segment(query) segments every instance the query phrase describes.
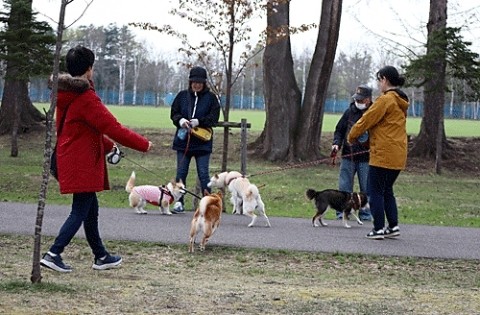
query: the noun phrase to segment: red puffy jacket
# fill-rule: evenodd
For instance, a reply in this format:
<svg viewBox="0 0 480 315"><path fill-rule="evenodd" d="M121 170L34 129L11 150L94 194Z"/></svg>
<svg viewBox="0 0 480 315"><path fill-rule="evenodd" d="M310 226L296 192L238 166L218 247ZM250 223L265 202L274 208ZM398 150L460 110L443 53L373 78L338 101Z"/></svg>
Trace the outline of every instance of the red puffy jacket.
<svg viewBox="0 0 480 315"><path fill-rule="evenodd" d="M82 77L73 77L67 74L60 74L59 78L56 117L56 129L60 129L60 122L67 107L69 105L63 127L57 141L57 161L59 186L62 194L86 192L97 192L109 189L109 183L105 155L113 149L114 141L136 150L146 152L150 143L146 138L121 125L102 102L95 92L92 82Z"/></svg>

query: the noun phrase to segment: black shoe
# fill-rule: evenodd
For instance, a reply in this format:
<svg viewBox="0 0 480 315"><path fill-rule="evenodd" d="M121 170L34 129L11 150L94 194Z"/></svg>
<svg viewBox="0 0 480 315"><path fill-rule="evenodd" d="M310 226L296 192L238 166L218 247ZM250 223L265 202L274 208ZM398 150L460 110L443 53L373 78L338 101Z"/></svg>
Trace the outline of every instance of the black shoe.
<svg viewBox="0 0 480 315"><path fill-rule="evenodd" d="M388 227L387 226L384 230L384 236L388 238L392 238L397 237L400 235L399 227L397 226L396 226L392 228Z"/></svg>
<svg viewBox="0 0 480 315"><path fill-rule="evenodd" d="M370 239L383 240L384 238L384 231L385 230L381 229L377 231L376 231L373 229L365 236Z"/></svg>
<svg viewBox="0 0 480 315"><path fill-rule="evenodd" d="M58 254L55 256L51 256L50 254L46 253L40 261L40 264L43 266L56 271L65 273L72 272L72 267L68 265L64 264L60 254Z"/></svg>
<svg viewBox="0 0 480 315"><path fill-rule="evenodd" d="M98 258L94 260L94 264L92 266L93 269L98 270L105 270L117 267L122 263L122 257L118 256L107 254L107 256L103 259Z"/></svg>

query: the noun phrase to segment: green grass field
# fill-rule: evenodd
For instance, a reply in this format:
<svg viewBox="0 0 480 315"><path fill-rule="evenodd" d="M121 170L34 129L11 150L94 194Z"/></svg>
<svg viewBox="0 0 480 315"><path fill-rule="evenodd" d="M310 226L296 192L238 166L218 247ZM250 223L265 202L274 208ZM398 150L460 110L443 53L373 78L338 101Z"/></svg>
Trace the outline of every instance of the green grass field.
<svg viewBox="0 0 480 315"><path fill-rule="evenodd" d="M170 118L170 107L121 106L112 105L108 107L114 115L124 124L131 127L146 128L173 128ZM480 137L480 121L468 120L446 119L445 126L447 137ZM232 110L230 113L230 122L239 122L244 118L251 124L251 131L256 132L262 131L264 127L265 115L265 111L243 110ZM324 116L322 132L333 132L340 117L340 114L327 114ZM407 121L407 132L411 135L418 135L420 128L421 118L409 117ZM48 110L49 104L35 104L39 108L44 108ZM223 120L222 116L219 120Z"/></svg>

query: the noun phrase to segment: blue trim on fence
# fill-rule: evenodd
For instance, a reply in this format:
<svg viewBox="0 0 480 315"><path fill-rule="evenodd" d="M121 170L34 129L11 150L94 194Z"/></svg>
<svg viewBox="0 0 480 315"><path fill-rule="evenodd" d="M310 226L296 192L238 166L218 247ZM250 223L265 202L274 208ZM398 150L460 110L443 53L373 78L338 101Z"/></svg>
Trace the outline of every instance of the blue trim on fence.
<svg viewBox="0 0 480 315"><path fill-rule="evenodd" d="M132 91L125 91L123 105L146 106L171 106L176 94L172 92L165 93L145 92L138 92L134 103L134 96ZM474 107L470 105L456 104L452 106L445 104L444 115L445 118L461 119L480 119L480 110L479 106ZM263 96L259 96L253 97L249 96L233 95L231 109L246 109L265 110ZM345 100L327 99L325 105L325 113L335 113L339 114L344 112L350 104L350 100ZM30 88L30 97L33 102L38 102L45 103L49 102L50 96L50 90L44 89ZM119 104L119 95L117 90L97 90L97 92L105 104ZM409 107L408 112L408 116L418 117L422 117L423 113L423 103L417 102ZM223 96L220 103L225 105L225 100ZM3 95L3 90L0 86L0 95Z"/></svg>

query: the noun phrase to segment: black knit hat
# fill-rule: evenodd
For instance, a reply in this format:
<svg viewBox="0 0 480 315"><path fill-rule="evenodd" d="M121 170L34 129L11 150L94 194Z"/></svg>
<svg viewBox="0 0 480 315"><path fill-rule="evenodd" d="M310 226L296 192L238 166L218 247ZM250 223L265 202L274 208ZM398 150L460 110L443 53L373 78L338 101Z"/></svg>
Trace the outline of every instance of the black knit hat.
<svg viewBox="0 0 480 315"><path fill-rule="evenodd" d="M205 69L201 67L197 66L195 67L193 67L190 71L189 77L189 81L206 83L205 82L207 81L207 73Z"/></svg>

